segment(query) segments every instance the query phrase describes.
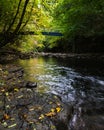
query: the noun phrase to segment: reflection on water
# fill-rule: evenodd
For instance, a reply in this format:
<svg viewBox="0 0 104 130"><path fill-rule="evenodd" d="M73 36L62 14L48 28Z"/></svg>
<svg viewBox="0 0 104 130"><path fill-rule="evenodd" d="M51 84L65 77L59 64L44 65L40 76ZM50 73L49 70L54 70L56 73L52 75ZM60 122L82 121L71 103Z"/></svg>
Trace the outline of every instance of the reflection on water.
<svg viewBox="0 0 104 130"><path fill-rule="evenodd" d="M88 64L91 62L86 61L86 63L82 62L77 62L66 59L47 58L39 57L37 58L26 60L20 60L18 61L21 66L25 69L25 73L24 78L28 80L37 82L38 86L37 91L40 92L48 92L53 93L57 95L61 98L64 103L65 101L68 105L73 104L74 110L75 110L73 114L72 118L69 124L71 129L74 130L80 130L75 128L75 124L79 126L85 121L87 123L83 125L84 128L86 125L90 125L90 119L92 123L94 119L95 120L101 128L102 129L99 128L100 129L93 127L95 128L90 130L102 130L103 121L104 121L104 94L104 75L103 77L104 68L102 68L103 64L100 68L99 64L95 65L95 61L94 64ZM83 115L85 116L81 117L81 113L85 114ZM89 130L91 129L87 129L85 130ZM91 114L92 116L89 115ZM81 129L84 130L86 129Z"/></svg>
<svg viewBox="0 0 104 130"><path fill-rule="evenodd" d="M62 98L62 99L69 102L70 101L74 101L74 100L76 93L76 89L78 92L78 90L75 84L78 84L79 82L79 89L82 90L81 86L85 88L86 88L87 91L86 84L88 87L92 86L91 89L94 87L99 86L104 86L104 78L100 76L94 76L83 74L83 67L82 70L79 72L78 72L81 68L76 71L76 69L68 66L72 65L72 63L71 62L67 60L66 61L55 59L57 58L47 58L40 57L36 58L27 60L19 60L19 64L25 69L25 73L24 78L29 80L32 81L38 82L38 91L46 92L50 92L56 94L63 97ZM84 93L83 91L82 94Z"/></svg>

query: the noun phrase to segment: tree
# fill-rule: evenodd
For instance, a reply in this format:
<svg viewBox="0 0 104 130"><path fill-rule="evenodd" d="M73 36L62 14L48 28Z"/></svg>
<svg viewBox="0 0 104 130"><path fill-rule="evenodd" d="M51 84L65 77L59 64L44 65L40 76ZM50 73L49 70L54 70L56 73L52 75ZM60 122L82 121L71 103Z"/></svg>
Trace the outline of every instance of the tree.
<svg viewBox="0 0 104 130"><path fill-rule="evenodd" d="M24 28L28 22L33 8L34 0L10 0L6 1L2 0L0 2L1 15L0 13L0 32L1 30L0 35L0 47L5 46L7 43L12 42L13 42L16 37L17 39L17 36L20 30Z"/></svg>
<svg viewBox="0 0 104 130"><path fill-rule="evenodd" d="M73 43L72 46L73 46L76 40L80 38L80 40L84 38L88 38L92 40L93 39L99 36L102 36L103 38L104 32L104 1L102 0L83 0L61 0L61 1L55 9L55 13L54 18L56 21L57 26L62 29L63 32L65 37L64 38L67 42L72 43Z"/></svg>

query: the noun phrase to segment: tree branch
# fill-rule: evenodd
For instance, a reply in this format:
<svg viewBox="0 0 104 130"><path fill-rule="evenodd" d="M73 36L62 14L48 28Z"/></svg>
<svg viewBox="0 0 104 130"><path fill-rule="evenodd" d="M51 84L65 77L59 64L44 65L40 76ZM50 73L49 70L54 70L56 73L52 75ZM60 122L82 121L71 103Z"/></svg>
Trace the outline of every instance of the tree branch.
<svg viewBox="0 0 104 130"><path fill-rule="evenodd" d="M20 28L25 14L26 10L29 0L26 0L24 6L21 17L17 26L13 33L15 36L16 32L17 34Z"/></svg>

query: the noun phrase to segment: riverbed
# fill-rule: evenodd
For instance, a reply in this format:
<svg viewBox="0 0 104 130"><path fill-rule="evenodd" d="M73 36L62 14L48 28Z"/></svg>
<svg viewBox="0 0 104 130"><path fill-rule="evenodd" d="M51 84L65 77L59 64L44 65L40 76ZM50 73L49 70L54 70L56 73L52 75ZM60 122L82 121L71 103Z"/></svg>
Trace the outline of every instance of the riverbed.
<svg viewBox="0 0 104 130"><path fill-rule="evenodd" d="M40 93L51 93L57 95L63 103L70 107L70 106L73 107L72 114L70 118L69 119L69 126L70 130L103 130L104 128L104 123L103 125L104 119L104 68L104 64L100 61L96 61L96 59L92 60L84 60L63 58L47 57L40 57L42 56L31 59L25 60L18 60L18 64L23 67L24 71L24 79L35 82L37 82L38 86L38 87L36 91Z"/></svg>

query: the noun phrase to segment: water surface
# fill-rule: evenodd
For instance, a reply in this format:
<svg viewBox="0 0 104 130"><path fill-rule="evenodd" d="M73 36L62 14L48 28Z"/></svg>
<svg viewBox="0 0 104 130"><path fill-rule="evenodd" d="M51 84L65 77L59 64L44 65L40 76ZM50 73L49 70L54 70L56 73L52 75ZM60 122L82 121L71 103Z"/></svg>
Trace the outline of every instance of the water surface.
<svg viewBox="0 0 104 130"><path fill-rule="evenodd" d="M95 60L93 61L88 61L84 60L84 61L71 60L67 58L62 58L42 57L37 57L37 58L26 60L19 60L18 63L23 67L25 71L24 78L27 80L34 81L38 83L38 86L37 91L43 93L53 93L59 96L63 102L69 105L69 106L72 105L74 109L73 115L69 123L70 129L75 130L79 130L81 126L82 128L83 126L82 130L93 130L103 130L104 126L103 124L104 120L104 70L103 63L101 63ZM78 128L75 127L78 125L79 126ZM96 126L93 129L92 126ZM82 115L83 112L83 117Z"/></svg>

